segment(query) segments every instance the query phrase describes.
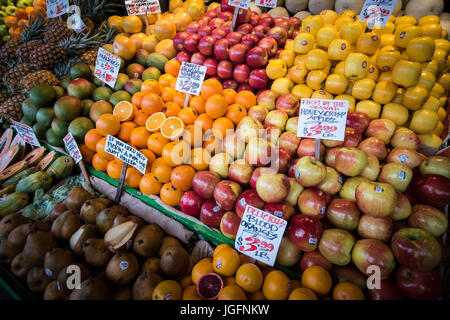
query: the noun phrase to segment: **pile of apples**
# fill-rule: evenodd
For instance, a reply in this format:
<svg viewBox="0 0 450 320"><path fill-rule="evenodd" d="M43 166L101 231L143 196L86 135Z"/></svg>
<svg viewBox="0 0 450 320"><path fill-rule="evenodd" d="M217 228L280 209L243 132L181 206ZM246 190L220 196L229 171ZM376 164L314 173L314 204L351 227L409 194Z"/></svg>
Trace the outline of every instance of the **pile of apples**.
<svg viewBox="0 0 450 320"><path fill-rule="evenodd" d="M273 18L267 13L259 15L255 12L250 10L240 9L236 21L235 31L231 31L233 14L235 7L229 6L228 1L224 0L221 5L207 11L205 15L198 20L189 24L184 32L177 33L173 40L175 48L178 52L176 59L180 62L190 62L207 67L206 77L214 77L223 83L224 88L231 88L238 91L244 90L257 91L268 87L270 80L267 76L265 68L269 60L276 57L280 52L288 39L292 39L296 36L301 22L299 18L293 17L288 19L281 17Z"/></svg>

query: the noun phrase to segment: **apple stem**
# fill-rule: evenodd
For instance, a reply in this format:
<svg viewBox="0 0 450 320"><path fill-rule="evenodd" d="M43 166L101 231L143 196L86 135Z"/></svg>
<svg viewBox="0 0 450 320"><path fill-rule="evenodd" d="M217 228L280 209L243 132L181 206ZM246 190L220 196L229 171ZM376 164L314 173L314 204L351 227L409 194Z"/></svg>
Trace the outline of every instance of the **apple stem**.
<svg viewBox="0 0 450 320"><path fill-rule="evenodd" d="M321 146L321 140L319 139L315 139L315 158L318 160L320 160Z"/></svg>
<svg viewBox="0 0 450 320"><path fill-rule="evenodd" d="M235 8L232 21L231 28L230 32L233 32L234 30L237 19L238 13L239 13L239 9L240 8L236 7Z"/></svg>

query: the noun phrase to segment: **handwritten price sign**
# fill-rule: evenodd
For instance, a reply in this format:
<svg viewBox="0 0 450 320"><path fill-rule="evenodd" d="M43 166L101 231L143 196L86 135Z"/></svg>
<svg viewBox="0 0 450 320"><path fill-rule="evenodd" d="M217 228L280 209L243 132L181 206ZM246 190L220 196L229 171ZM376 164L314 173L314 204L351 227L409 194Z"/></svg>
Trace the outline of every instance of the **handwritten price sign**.
<svg viewBox="0 0 450 320"><path fill-rule="evenodd" d="M235 247L238 251L247 255L257 260L272 266L274 265L281 241L288 222L271 214L251 206L247 205L236 236Z"/></svg>
<svg viewBox="0 0 450 320"><path fill-rule="evenodd" d="M277 4L277 0L256 0L255 3L258 6L273 8L276 8Z"/></svg>
<svg viewBox="0 0 450 320"><path fill-rule="evenodd" d="M26 125L16 121L12 120L11 120L13 125L15 128L17 132L23 141L33 146L39 147L41 146L32 128Z"/></svg>
<svg viewBox="0 0 450 320"><path fill-rule="evenodd" d="M371 25L376 25L382 27L384 27L393 11L398 0L366 0L361 11L359 18L360 20L367 21L368 27L372 29Z"/></svg>
<svg viewBox="0 0 450 320"><path fill-rule="evenodd" d="M158 0L126 0L125 3L127 10L128 15L144 15L150 13L160 13L161 11L160 5Z"/></svg>
<svg viewBox="0 0 450 320"><path fill-rule="evenodd" d="M347 114L349 105L348 101L342 100L314 99L301 99L300 113L299 115L297 136L306 138L323 139L342 141L344 140Z"/></svg>
<svg viewBox="0 0 450 320"><path fill-rule="evenodd" d="M118 158L129 165L130 165L138 170L144 175L146 170L147 164L147 158L141 153L126 143L112 136L108 135L107 138L104 151Z"/></svg>
<svg viewBox="0 0 450 320"><path fill-rule="evenodd" d="M99 48L98 53L94 75L103 82L107 84L113 88L115 85L119 71L121 63L120 58L103 49L104 48Z"/></svg>
<svg viewBox="0 0 450 320"><path fill-rule="evenodd" d="M49 18L53 18L58 17L68 12L69 6L69 1L67 0L48 0L46 1L47 13L47 17Z"/></svg>
<svg viewBox="0 0 450 320"><path fill-rule="evenodd" d="M184 92L188 94L195 95L199 95L206 73L207 67L185 62L183 62L181 66L175 89L178 91Z"/></svg>
<svg viewBox="0 0 450 320"><path fill-rule="evenodd" d="M250 4L250 0L228 0L228 5L244 9L248 9Z"/></svg>
<svg viewBox="0 0 450 320"><path fill-rule="evenodd" d="M81 153L77 144L74 138L71 133L68 133L63 139L65 145L67 150L72 158L74 159L75 164L77 164L83 159Z"/></svg>

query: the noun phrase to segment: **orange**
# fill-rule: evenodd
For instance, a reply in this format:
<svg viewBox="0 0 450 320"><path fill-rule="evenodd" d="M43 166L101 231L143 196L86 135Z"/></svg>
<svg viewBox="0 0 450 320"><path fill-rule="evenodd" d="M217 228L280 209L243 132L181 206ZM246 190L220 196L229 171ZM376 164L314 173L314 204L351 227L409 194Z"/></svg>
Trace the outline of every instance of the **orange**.
<svg viewBox="0 0 450 320"><path fill-rule="evenodd" d="M212 258L203 258L195 264L191 272L191 275L193 284L197 284L199 279L204 275L210 273L214 273L212 263L213 262Z"/></svg>
<svg viewBox="0 0 450 320"><path fill-rule="evenodd" d="M234 276L229 276L231 277L227 277L223 279L223 286L234 285L236 285L236 280Z"/></svg>
<svg viewBox="0 0 450 320"><path fill-rule="evenodd" d="M135 16L125 16L122 22L122 27L125 33L136 33L141 32L143 25L141 19L137 16L133 15Z"/></svg>
<svg viewBox="0 0 450 320"><path fill-rule="evenodd" d="M157 36L158 40L169 39L173 39L176 33L176 27L175 23L167 19L161 19L161 18L155 23L154 30L156 36Z"/></svg>
<svg viewBox="0 0 450 320"><path fill-rule="evenodd" d="M246 116L247 116L247 109L238 104L233 104L229 106L226 114L225 117L229 119L236 125Z"/></svg>
<svg viewBox="0 0 450 320"><path fill-rule="evenodd" d="M184 289L188 287L193 285L194 283L192 281L192 277L189 275L184 277L179 281L180 286Z"/></svg>
<svg viewBox="0 0 450 320"><path fill-rule="evenodd" d="M150 132L155 132L160 130L162 124L166 118L165 114L162 112L158 112L153 114L147 119L146 124L146 129Z"/></svg>
<svg viewBox="0 0 450 320"><path fill-rule="evenodd" d="M133 188L138 188L139 186L140 181L143 175L142 174L142 173L133 167L129 167L126 171L125 182L126 185Z"/></svg>
<svg viewBox="0 0 450 320"><path fill-rule="evenodd" d="M162 201L166 204L171 206L176 207L179 205L181 198L183 194L182 190L177 188L170 183L167 183L162 186L162 188L160 192L160 197Z"/></svg>
<svg viewBox="0 0 450 320"><path fill-rule="evenodd" d="M233 104L235 99L235 97L237 93L236 91L230 88L223 90L223 95L225 98L228 104L229 105Z"/></svg>
<svg viewBox="0 0 450 320"><path fill-rule="evenodd" d="M83 158L83 162L88 164L92 162L93 155L97 152L90 150L84 143L79 145L79 149L81 154Z"/></svg>
<svg viewBox="0 0 450 320"><path fill-rule="evenodd" d="M225 115L227 111L228 107L228 105L224 97L218 94L215 94L208 98L205 105L205 111L212 119L216 119L221 117Z"/></svg>
<svg viewBox="0 0 450 320"><path fill-rule="evenodd" d="M161 75L158 81L164 87L170 87L171 85L172 80L175 78L173 75L166 73L162 75Z"/></svg>
<svg viewBox="0 0 450 320"><path fill-rule="evenodd" d="M167 102L165 105L164 109L163 107L163 112L167 118L177 116L180 111L181 111L181 107L177 104L174 102Z"/></svg>
<svg viewBox="0 0 450 320"><path fill-rule="evenodd" d="M171 88L176 89L177 77L172 77L171 81L170 82L170 87L173 87Z"/></svg>
<svg viewBox="0 0 450 320"><path fill-rule="evenodd" d="M12 16L9 16L5 17L4 21L5 25L9 28L13 28L17 26L18 20L16 17Z"/></svg>
<svg viewBox="0 0 450 320"><path fill-rule="evenodd" d="M211 78L204 81L202 85L201 91L201 95L205 101L209 99L212 96L217 94L220 95L223 93L223 87L221 83L216 79Z"/></svg>
<svg viewBox="0 0 450 320"><path fill-rule="evenodd" d="M97 142L96 149L97 154L101 157L107 160L111 160L115 157L110 154L104 151L106 143L106 138L104 137Z"/></svg>
<svg viewBox="0 0 450 320"><path fill-rule="evenodd" d="M163 87L161 94L162 99L163 99L166 104L173 101L173 98L176 92L175 89L174 89L170 87Z"/></svg>
<svg viewBox="0 0 450 320"><path fill-rule="evenodd" d="M197 118L195 123L200 123L202 128L203 132L205 132L211 129L212 129L213 123L214 122L212 118L207 115L206 113L201 113Z"/></svg>
<svg viewBox="0 0 450 320"><path fill-rule="evenodd" d="M161 156L163 148L168 142L169 144L169 140L164 137L160 132L156 132L156 133L151 134L147 141L147 148L151 151L157 156Z"/></svg>
<svg viewBox="0 0 450 320"><path fill-rule="evenodd" d="M201 114L205 112L205 101L200 95L198 96L191 97L189 104L189 108L190 107L196 110L198 114Z"/></svg>
<svg viewBox="0 0 450 320"><path fill-rule="evenodd" d="M217 253L215 257L213 255L213 267L215 272L222 276L230 276L234 275L240 266L240 262L239 255L235 249L231 248L224 248Z"/></svg>
<svg viewBox="0 0 450 320"><path fill-rule="evenodd" d="M182 92L176 91L173 97L173 102L177 103L180 106L184 106L185 104L186 94Z"/></svg>
<svg viewBox="0 0 450 320"><path fill-rule="evenodd" d="M181 298L182 290L180 286L176 281L172 280L165 280L157 284L152 293L152 300L180 300Z"/></svg>
<svg viewBox="0 0 450 320"><path fill-rule="evenodd" d="M317 300L317 297L315 293L311 290L307 288L301 287L299 288L295 288L290 294L288 300Z"/></svg>
<svg viewBox="0 0 450 320"><path fill-rule="evenodd" d="M162 187L162 183L158 181L156 177L152 174L148 173L141 178L139 182L139 189L143 195L159 195L160 191Z"/></svg>
<svg viewBox="0 0 450 320"><path fill-rule="evenodd" d="M104 136L110 135L115 136L120 130L120 120L115 116L111 114L103 114L97 119L96 124L96 128L98 132L99 133Z"/></svg>
<svg viewBox="0 0 450 320"><path fill-rule="evenodd" d="M161 97L157 94L153 93L149 93L144 96L142 100L141 107L143 111L150 115L157 112L161 112L164 107L164 102Z"/></svg>
<svg viewBox="0 0 450 320"><path fill-rule="evenodd" d="M174 77L178 77L179 72L181 65L177 60L173 59L171 60L169 60L165 65L165 73L173 75Z"/></svg>
<svg viewBox="0 0 450 320"><path fill-rule="evenodd" d="M229 119L225 117L221 117L221 118L216 119L213 124L213 129L215 136L216 134L216 130L220 132L223 135L220 137L225 137L227 132L233 131L234 131L234 126L233 122Z"/></svg>
<svg viewBox="0 0 450 320"><path fill-rule="evenodd" d="M138 107L141 107L142 100L144 96L144 93L142 92L136 92L132 97L131 103Z"/></svg>
<svg viewBox="0 0 450 320"><path fill-rule="evenodd" d="M160 95L162 91L162 87L160 83L157 80L153 79L149 79L144 81L143 80L140 91L146 95L152 93L157 94L155 95Z"/></svg>
<svg viewBox="0 0 450 320"><path fill-rule="evenodd" d="M148 161L147 162L147 168L149 169L151 166L151 164L156 158L155 154L150 150L148 149L142 149L138 151L140 152L146 157Z"/></svg>
<svg viewBox="0 0 450 320"><path fill-rule="evenodd" d="M162 159L161 157L154 160L151 165L151 173L155 176L157 181L161 183L166 183L170 181L170 178L171 172L173 168L166 163L163 158Z"/></svg>
<svg viewBox="0 0 450 320"><path fill-rule="evenodd" d="M202 141L202 131L201 127L198 123L196 124L187 125L183 133L183 140L189 143L191 147L201 145Z"/></svg>
<svg viewBox="0 0 450 320"><path fill-rule="evenodd" d="M247 110L256 105L257 101L255 94L250 91L246 90L243 90L236 94L234 101L234 103L238 104L245 107Z"/></svg>
<svg viewBox="0 0 450 320"><path fill-rule="evenodd" d="M101 157L96 153L93 157L92 160L92 164L94 168L95 169L99 171L105 172L107 170L107 166L109 162L110 161Z"/></svg>
<svg viewBox="0 0 450 320"><path fill-rule="evenodd" d="M140 149L146 148L148 139L150 136L150 132L144 127L137 127L131 131L130 140L131 144L137 148Z"/></svg>
<svg viewBox="0 0 450 320"><path fill-rule="evenodd" d="M92 151L96 151L96 146L98 142L103 137L96 129L92 129L88 131L85 136L84 141L87 148Z"/></svg>
<svg viewBox="0 0 450 320"><path fill-rule="evenodd" d="M247 263L251 263L251 258L248 256L244 254L239 254L240 259L240 263L241 267L242 265Z"/></svg>
<svg viewBox="0 0 450 320"><path fill-rule="evenodd" d="M180 118L176 117L168 117L163 123L161 127L161 132L164 137L171 140L176 139L182 135L184 127L183 121Z"/></svg>
<svg viewBox="0 0 450 320"><path fill-rule="evenodd" d="M119 130L118 137L119 139L125 142L130 142L130 138L132 130L136 128L137 126L134 122L128 121L126 122L121 123L120 132Z"/></svg>
<svg viewBox="0 0 450 320"><path fill-rule="evenodd" d="M249 300L266 300L266 299L261 290L260 290L256 291L257 292L247 294Z"/></svg>
<svg viewBox="0 0 450 320"><path fill-rule="evenodd" d="M167 164L172 167L183 164L187 163L189 161L190 151L190 147L188 143L182 140L178 141L170 142L165 145L162 151L162 157Z"/></svg>
<svg viewBox="0 0 450 320"><path fill-rule="evenodd" d="M247 263L240 266L236 273L236 284L240 286L244 291L250 293L258 291L261 287L263 283L263 275L261 271L255 264L251 263Z"/></svg>
<svg viewBox="0 0 450 320"><path fill-rule="evenodd" d="M199 147L200 148L195 148L191 150L191 159L190 164L195 170L200 171L208 170L211 157L211 155L208 151L204 149Z"/></svg>
<svg viewBox="0 0 450 320"><path fill-rule="evenodd" d="M196 171L195 172L194 168L189 165L182 165L177 167L176 167L172 170L170 180L173 186L183 191L187 191L191 189L192 187L192 180L194 175Z"/></svg>
<svg viewBox="0 0 450 320"><path fill-rule="evenodd" d="M286 300L290 293L290 280L283 272L278 270L275 270L268 273L265 277L262 290L265 297L269 300Z"/></svg>
<svg viewBox="0 0 450 320"><path fill-rule="evenodd" d="M194 109L190 107L188 107L180 110L180 111L178 114L178 118L179 118L187 125L193 124L198 115L197 111Z"/></svg>
<svg viewBox="0 0 450 320"><path fill-rule="evenodd" d="M146 125L145 124L149 116L149 114L148 113L143 111L144 110L138 110L135 114L135 115L132 121L138 126L142 127Z"/></svg>
<svg viewBox="0 0 450 320"><path fill-rule="evenodd" d="M235 285L226 285L220 292L218 296L218 300L247 300L245 293L239 286Z"/></svg>
<svg viewBox="0 0 450 320"><path fill-rule="evenodd" d="M219 245L214 249L213 254L213 258L215 258L221 251L225 249L229 249L232 248L229 244L225 243L223 243Z"/></svg>
<svg viewBox="0 0 450 320"><path fill-rule="evenodd" d="M334 287L333 292L333 300L365 300L365 297L363 292L359 287L352 283L348 282L341 282Z"/></svg>
<svg viewBox="0 0 450 320"><path fill-rule="evenodd" d="M191 285L184 288L182 294L182 300L203 300L198 296L196 286L192 285Z"/></svg>
<svg viewBox="0 0 450 320"><path fill-rule="evenodd" d="M114 159L110 161L109 162L106 169L108 176L114 179L120 179L122 167L123 162L121 160L117 159Z"/></svg>
<svg viewBox="0 0 450 320"><path fill-rule="evenodd" d="M126 101L121 101L114 107L113 111L113 115L121 122L130 121L134 116L135 108L130 102Z"/></svg>
<svg viewBox="0 0 450 320"><path fill-rule="evenodd" d="M329 293L332 287L332 279L330 275L326 269L320 266L316 265L308 268L303 272L302 277L302 286L313 290L316 294L321 295L325 295Z"/></svg>

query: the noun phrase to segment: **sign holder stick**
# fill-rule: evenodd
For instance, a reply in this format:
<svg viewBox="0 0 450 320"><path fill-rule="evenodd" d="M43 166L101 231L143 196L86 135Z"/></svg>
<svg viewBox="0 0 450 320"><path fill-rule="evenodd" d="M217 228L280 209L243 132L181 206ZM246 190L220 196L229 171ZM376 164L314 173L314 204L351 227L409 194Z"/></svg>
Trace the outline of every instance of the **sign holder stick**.
<svg viewBox="0 0 450 320"><path fill-rule="evenodd" d="M122 168L119 182L115 198L115 203L118 204L121 196L122 191L125 178L126 174L127 167L127 163L124 161L122 165Z"/></svg>
<svg viewBox="0 0 450 320"><path fill-rule="evenodd" d="M236 6L233 14L233 18L232 21L231 28L230 32L233 32L235 28L236 23L238 14L239 12L239 8L237 7Z"/></svg>
<svg viewBox="0 0 450 320"><path fill-rule="evenodd" d="M78 164L80 168L82 175L87 185L88 185L91 189L92 187L90 180L89 175L87 171L83 161L80 161Z"/></svg>
<svg viewBox="0 0 450 320"><path fill-rule="evenodd" d="M184 104L184 108L187 108L189 106L190 94L187 93L185 99Z"/></svg>
<svg viewBox="0 0 450 320"><path fill-rule="evenodd" d="M145 33L148 37L150 35L149 32L149 24L148 17L147 15L143 15L145 24L146 26Z"/></svg>
<svg viewBox="0 0 450 320"><path fill-rule="evenodd" d="M315 156L316 160L320 160L321 148L321 139L315 139Z"/></svg>

